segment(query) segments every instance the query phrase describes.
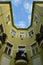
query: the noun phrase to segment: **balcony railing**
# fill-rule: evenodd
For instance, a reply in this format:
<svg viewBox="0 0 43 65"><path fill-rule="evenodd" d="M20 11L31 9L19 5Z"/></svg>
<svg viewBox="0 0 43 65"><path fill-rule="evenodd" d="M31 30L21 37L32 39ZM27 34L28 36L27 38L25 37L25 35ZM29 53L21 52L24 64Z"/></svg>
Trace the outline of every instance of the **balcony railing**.
<svg viewBox="0 0 43 65"><path fill-rule="evenodd" d="M19 51L16 53L15 62L19 60L19 63L23 62L22 63L25 61L27 64L28 60L27 57L27 53L21 52L23 51ZM22 61L21 62L21 60L22 60Z"/></svg>

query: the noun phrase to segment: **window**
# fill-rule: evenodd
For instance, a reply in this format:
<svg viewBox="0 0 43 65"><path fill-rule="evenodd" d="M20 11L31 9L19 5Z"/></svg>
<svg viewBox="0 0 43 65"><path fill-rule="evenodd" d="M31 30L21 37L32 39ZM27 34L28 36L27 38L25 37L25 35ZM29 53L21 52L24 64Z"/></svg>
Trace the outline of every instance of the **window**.
<svg viewBox="0 0 43 65"><path fill-rule="evenodd" d="M19 46L18 49L20 51L26 51L26 50L25 46Z"/></svg>
<svg viewBox="0 0 43 65"><path fill-rule="evenodd" d="M38 55L38 48L36 43L35 43L31 45L31 48L33 57L37 55Z"/></svg>
<svg viewBox="0 0 43 65"><path fill-rule="evenodd" d="M25 46L19 46L18 49L18 53L22 54L20 55L23 56L25 57L26 50Z"/></svg>
<svg viewBox="0 0 43 65"><path fill-rule="evenodd" d="M14 31L13 28L10 32L13 38L16 34L16 31Z"/></svg>
<svg viewBox="0 0 43 65"><path fill-rule="evenodd" d="M20 32L20 37L23 41L24 36L24 32Z"/></svg>
<svg viewBox="0 0 43 65"><path fill-rule="evenodd" d="M8 25L10 22L10 15L7 15L6 18L7 21L6 22Z"/></svg>
<svg viewBox="0 0 43 65"><path fill-rule="evenodd" d="M34 33L34 31L32 29L29 33L29 36L32 37Z"/></svg>
<svg viewBox="0 0 43 65"><path fill-rule="evenodd" d="M8 41L4 51L6 54L11 55L12 46L14 45L11 45Z"/></svg>
<svg viewBox="0 0 43 65"><path fill-rule="evenodd" d="M0 28L0 35L3 31L3 27L1 23Z"/></svg>
<svg viewBox="0 0 43 65"><path fill-rule="evenodd" d="M35 26L38 22L38 18L35 14L34 22Z"/></svg>

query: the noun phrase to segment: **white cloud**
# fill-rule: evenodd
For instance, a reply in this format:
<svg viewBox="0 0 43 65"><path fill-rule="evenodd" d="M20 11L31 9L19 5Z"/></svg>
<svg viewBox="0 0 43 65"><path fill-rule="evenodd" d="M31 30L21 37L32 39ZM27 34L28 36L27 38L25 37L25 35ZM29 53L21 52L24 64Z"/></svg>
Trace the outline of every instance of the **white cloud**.
<svg viewBox="0 0 43 65"><path fill-rule="evenodd" d="M30 26L31 23L31 15L28 15L28 22Z"/></svg>
<svg viewBox="0 0 43 65"><path fill-rule="evenodd" d="M24 28L25 28L26 24L24 21L20 21L17 25L17 27Z"/></svg>
<svg viewBox="0 0 43 65"><path fill-rule="evenodd" d="M30 4L29 3L25 3L24 6L24 8L28 10L30 6Z"/></svg>
<svg viewBox="0 0 43 65"><path fill-rule="evenodd" d="M17 5L21 4L21 0L12 0L12 1L15 6L19 6Z"/></svg>
<svg viewBox="0 0 43 65"><path fill-rule="evenodd" d="M28 20L31 21L31 15L28 15Z"/></svg>
<svg viewBox="0 0 43 65"><path fill-rule="evenodd" d="M30 13L31 13L32 9L32 4L31 4L27 2L25 4L24 2L24 7L27 12Z"/></svg>

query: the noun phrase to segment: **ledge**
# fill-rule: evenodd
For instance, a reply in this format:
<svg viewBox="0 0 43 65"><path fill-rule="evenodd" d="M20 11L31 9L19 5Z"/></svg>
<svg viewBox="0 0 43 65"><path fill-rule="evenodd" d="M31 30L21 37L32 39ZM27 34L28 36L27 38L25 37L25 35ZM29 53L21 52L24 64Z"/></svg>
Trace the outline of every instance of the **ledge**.
<svg viewBox="0 0 43 65"><path fill-rule="evenodd" d="M19 59L21 60L18 60L14 63L17 65L27 65L27 61L25 60Z"/></svg>

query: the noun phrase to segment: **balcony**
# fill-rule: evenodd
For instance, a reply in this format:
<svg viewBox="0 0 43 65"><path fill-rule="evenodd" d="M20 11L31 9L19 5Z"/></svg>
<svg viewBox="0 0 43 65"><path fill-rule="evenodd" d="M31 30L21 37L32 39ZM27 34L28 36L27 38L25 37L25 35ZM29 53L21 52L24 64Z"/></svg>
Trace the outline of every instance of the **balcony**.
<svg viewBox="0 0 43 65"><path fill-rule="evenodd" d="M4 32L2 24L0 24L0 33L3 32Z"/></svg>
<svg viewBox="0 0 43 65"><path fill-rule="evenodd" d="M39 34L36 34L36 40L38 43L39 44L43 39L43 35L41 33L37 33Z"/></svg>
<svg viewBox="0 0 43 65"><path fill-rule="evenodd" d="M28 61L27 57L27 53L21 52L23 51L18 51L16 54L15 60L15 64L18 65L27 65Z"/></svg>
<svg viewBox="0 0 43 65"><path fill-rule="evenodd" d="M0 40L2 43L3 45L5 43L6 37L7 37L5 33L4 34L3 26L4 25L0 24Z"/></svg>
<svg viewBox="0 0 43 65"><path fill-rule="evenodd" d="M5 33L2 33L0 36L0 40L2 43L3 45L5 43L6 37L7 37Z"/></svg>
<svg viewBox="0 0 43 65"><path fill-rule="evenodd" d="M40 32L41 33L36 34L36 40L41 47L43 46L43 41L42 43L43 39L43 25L41 25Z"/></svg>

